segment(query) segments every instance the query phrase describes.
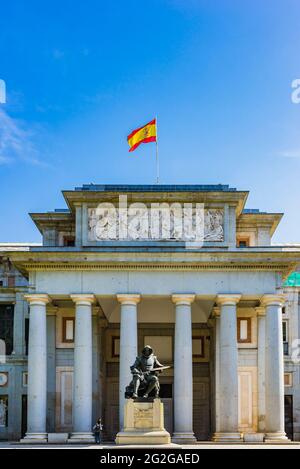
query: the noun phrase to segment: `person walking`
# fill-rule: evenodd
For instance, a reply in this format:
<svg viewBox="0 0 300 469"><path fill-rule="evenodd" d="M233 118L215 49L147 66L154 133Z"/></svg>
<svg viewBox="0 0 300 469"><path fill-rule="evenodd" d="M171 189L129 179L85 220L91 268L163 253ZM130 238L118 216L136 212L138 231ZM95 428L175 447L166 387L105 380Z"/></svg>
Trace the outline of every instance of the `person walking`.
<svg viewBox="0 0 300 469"><path fill-rule="evenodd" d="M96 423L93 427L93 430L95 438L95 442L96 444L100 444L101 442L101 431L103 430L103 426L101 421L101 417L100 419L99 417Z"/></svg>

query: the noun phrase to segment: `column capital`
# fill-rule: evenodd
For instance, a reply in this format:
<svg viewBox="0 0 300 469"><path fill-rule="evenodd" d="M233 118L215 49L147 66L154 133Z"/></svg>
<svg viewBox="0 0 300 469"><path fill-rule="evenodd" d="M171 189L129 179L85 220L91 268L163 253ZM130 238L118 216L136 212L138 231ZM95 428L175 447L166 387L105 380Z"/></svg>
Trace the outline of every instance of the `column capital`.
<svg viewBox="0 0 300 469"><path fill-rule="evenodd" d="M140 294L117 294L117 300L123 305L136 305L140 302L141 296Z"/></svg>
<svg viewBox="0 0 300 469"><path fill-rule="evenodd" d="M48 294L36 293L32 293L30 294L26 294L25 293L24 298L30 305L35 305L33 304L40 305L45 305L51 301L50 296L49 298Z"/></svg>
<svg viewBox="0 0 300 469"><path fill-rule="evenodd" d="M280 306L282 307L285 303L286 299L284 295L282 294L266 294L262 296L261 300L261 304L263 307L270 306Z"/></svg>
<svg viewBox="0 0 300 469"><path fill-rule="evenodd" d="M73 302L77 305L92 305L95 301L95 296L92 294L71 294L70 296Z"/></svg>
<svg viewBox="0 0 300 469"><path fill-rule="evenodd" d="M265 306L258 306L260 307L256 307L255 309L257 316L257 317L262 318L260 317L265 317L266 313Z"/></svg>
<svg viewBox="0 0 300 469"><path fill-rule="evenodd" d="M173 294L172 297L172 302L176 304L174 305L191 305L195 298L195 294Z"/></svg>
<svg viewBox="0 0 300 469"><path fill-rule="evenodd" d="M222 305L232 306L237 304L240 300L242 295L240 294L219 294L218 293L216 303L217 301L218 306L224 306Z"/></svg>

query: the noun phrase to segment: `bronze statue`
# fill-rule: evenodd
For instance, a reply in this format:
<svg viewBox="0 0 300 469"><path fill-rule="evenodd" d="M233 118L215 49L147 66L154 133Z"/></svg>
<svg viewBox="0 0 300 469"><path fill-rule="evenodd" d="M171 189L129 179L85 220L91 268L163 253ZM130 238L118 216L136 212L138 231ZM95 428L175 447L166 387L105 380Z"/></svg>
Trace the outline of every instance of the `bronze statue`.
<svg viewBox="0 0 300 469"><path fill-rule="evenodd" d="M142 351L141 355L137 357L134 364L130 367L133 377L131 383L126 387L125 396L127 398L136 398L140 397L138 392L142 393L142 398L148 398L149 394L154 390L154 397L159 398L159 390L160 388L157 374L163 370L163 369L170 368L169 366L164 366L159 362L157 358L153 353L152 346L146 345Z"/></svg>

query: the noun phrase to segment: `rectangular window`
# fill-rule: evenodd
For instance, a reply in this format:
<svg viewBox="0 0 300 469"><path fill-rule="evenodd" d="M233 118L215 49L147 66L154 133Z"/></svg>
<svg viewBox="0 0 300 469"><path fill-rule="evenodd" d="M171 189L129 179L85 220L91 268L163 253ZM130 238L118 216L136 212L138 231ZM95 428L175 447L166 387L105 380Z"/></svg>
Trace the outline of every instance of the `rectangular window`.
<svg viewBox="0 0 300 469"><path fill-rule="evenodd" d="M15 276L9 276L7 280L8 289L9 288L14 288L15 286Z"/></svg>
<svg viewBox="0 0 300 469"><path fill-rule="evenodd" d="M283 351L285 356L288 356L289 354L289 350L288 333L288 320L287 322L286 320L282 322L282 326L283 342Z"/></svg>
<svg viewBox="0 0 300 469"><path fill-rule="evenodd" d="M0 395L0 428L4 428L8 426L8 396L6 395Z"/></svg>
<svg viewBox="0 0 300 469"><path fill-rule="evenodd" d="M204 336L193 336L192 339L192 350L193 358L205 358L205 347Z"/></svg>
<svg viewBox="0 0 300 469"><path fill-rule="evenodd" d="M237 321L237 332L238 338L237 336L238 343L251 343L251 318L238 318Z"/></svg>
<svg viewBox="0 0 300 469"><path fill-rule="evenodd" d="M250 243L250 241L248 237L242 237L237 239L237 246L240 247L249 247Z"/></svg>
<svg viewBox="0 0 300 469"><path fill-rule="evenodd" d="M283 342L288 342L288 325L287 321L283 321L282 326L283 338Z"/></svg>
<svg viewBox="0 0 300 469"><path fill-rule="evenodd" d="M173 363L173 340L172 336L164 335L166 336L160 335L145 335L143 340L145 345L150 344L153 350L154 355L156 355L161 363Z"/></svg>
<svg viewBox="0 0 300 469"><path fill-rule="evenodd" d="M289 387L293 386L293 377L292 373L284 373L284 384L285 386L289 386Z"/></svg>
<svg viewBox="0 0 300 469"><path fill-rule="evenodd" d="M66 247L74 247L75 245L75 237L73 236L64 236L63 239L63 245Z"/></svg>
<svg viewBox="0 0 300 469"><path fill-rule="evenodd" d="M120 353L120 337L118 336L112 336L112 347L111 354L112 358L118 358Z"/></svg>
<svg viewBox="0 0 300 469"><path fill-rule="evenodd" d="M28 385L28 372L23 372L22 375L22 385L23 387L27 387Z"/></svg>
<svg viewBox="0 0 300 469"><path fill-rule="evenodd" d="M29 336L29 318L25 318L25 354L28 355Z"/></svg>
<svg viewBox="0 0 300 469"><path fill-rule="evenodd" d="M13 334L14 312L14 305L2 304L0 306L0 339L4 341L6 350L6 355L11 355L13 348Z"/></svg>
<svg viewBox="0 0 300 469"><path fill-rule="evenodd" d="M62 322L63 326L63 328L62 341L66 343L72 343L74 342L75 332L75 318L71 317L64 317Z"/></svg>

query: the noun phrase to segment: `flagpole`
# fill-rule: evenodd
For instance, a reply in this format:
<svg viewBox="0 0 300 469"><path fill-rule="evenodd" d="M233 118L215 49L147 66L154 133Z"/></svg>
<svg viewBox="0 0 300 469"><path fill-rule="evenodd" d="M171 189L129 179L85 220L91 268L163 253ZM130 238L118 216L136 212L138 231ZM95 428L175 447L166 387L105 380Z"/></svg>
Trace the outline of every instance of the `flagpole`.
<svg viewBox="0 0 300 469"><path fill-rule="evenodd" d="M157 120L157 116L155 117L156 121L156 184L159 184L159 165L158 148L158 131Z"/></svg>

